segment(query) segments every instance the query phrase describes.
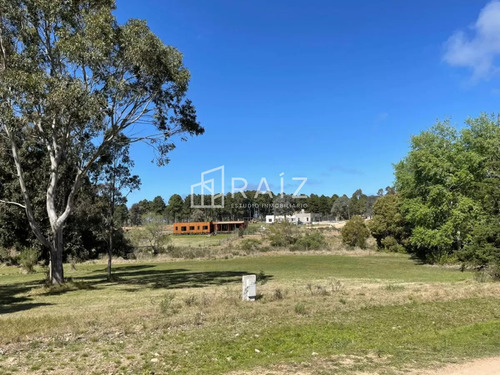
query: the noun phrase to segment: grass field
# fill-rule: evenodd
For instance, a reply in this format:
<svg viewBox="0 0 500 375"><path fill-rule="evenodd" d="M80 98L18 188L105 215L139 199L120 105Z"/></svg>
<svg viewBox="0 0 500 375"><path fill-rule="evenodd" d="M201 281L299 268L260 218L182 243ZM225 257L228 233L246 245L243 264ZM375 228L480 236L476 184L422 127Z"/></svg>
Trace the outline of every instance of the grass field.
<svg viewBox="0 0 500 375"><path fill-rule="evenodd" d="M176 235L172 236L172 245L179 247L202 247L219 246L225 242L229 238L233 236L232 234L219 234L215 236L201 235Z"/></svg>
<svg viewBox="0 0 500 375"><path fill-rule="evenodd" d="M43 287L43 274L22 275L17 268L4 267L0 271L0 373L23 374L33 373L68 374L83 373L154 374L278 374L389 373L404 373L411 369L500 353L500 284L475 282L473 274L452 269L420 265L402 255L385 255L357 256L292 254L244 257L229 259L164 262L128 262L115 265L116 282L106 282L103 264L79 264L76 270L66 269L66 276L73 280L60 289ZM258 287L259 301L245 303L240 301L241 275L257 272L261 281Z"/></svg>

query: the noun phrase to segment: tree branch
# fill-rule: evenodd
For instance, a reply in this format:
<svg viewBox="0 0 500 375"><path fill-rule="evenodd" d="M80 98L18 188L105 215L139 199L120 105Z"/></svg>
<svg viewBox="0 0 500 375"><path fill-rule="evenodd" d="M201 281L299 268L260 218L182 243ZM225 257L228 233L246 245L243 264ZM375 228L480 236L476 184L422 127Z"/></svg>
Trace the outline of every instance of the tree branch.
<svg viewBox="0 0 500 375"><path fill-rule="evenodd" d="M7 125L4 125L4 131L5 131L10 143L12 154L16 168L18 179L23 197L25 202L25 209L27 216L29 224L38 240L45 246L51 249L51 244L43 234L35 218L31 204L31 200L29 196L27 187L25 183L23 169L19 157L17 145L14 136Z"/></svg>
<svg viewBox="0 0 500 375"><path fill-rule="evenodd" d="M3 28L3 25L0 21L0 50L2 57L2 61L0 64L0 72L4 71L6 68L7 63L6 60L6 52L3 43L3 36L2 32Z"/></svg>
<svg viewBox="0 0 500 375"><path fill-rule="evenodd" d="M26 206L21 204L17 202L1 200L0 198L0 203L3 203L9 205L14 205L19 207L23 209L26 209Z"/></svg>

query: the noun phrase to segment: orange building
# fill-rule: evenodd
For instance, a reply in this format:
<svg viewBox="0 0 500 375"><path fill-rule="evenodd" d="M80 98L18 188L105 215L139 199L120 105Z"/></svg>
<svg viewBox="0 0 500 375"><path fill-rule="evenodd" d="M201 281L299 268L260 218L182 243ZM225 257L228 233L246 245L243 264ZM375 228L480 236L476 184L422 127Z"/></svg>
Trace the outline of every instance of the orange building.
<svg viewBox="0 0 500 375"><path fill-rule="evenodd" d="M223 233L230 233L237 229L246 227L246 221L224 221L222 222L194 222L178 223L174 223L173 228L173 234L200 234Z"/></svg>
<svg viewBox="0 0 500 375"><path fill-rule="evenodd" d="M209 234L214 232L214 226L212 222L190 222L186 223L175 223L174 225L173 234Z"/></svg>
<svg viewBox="0 0 500 375"><path fill-rule="evenodd" d="M244 221L222 221L220 222L215 222L213 223L215 227L215 232L222 233L229 233L240 228L241 227L245 228L246 226L246 222Z"/></svg>

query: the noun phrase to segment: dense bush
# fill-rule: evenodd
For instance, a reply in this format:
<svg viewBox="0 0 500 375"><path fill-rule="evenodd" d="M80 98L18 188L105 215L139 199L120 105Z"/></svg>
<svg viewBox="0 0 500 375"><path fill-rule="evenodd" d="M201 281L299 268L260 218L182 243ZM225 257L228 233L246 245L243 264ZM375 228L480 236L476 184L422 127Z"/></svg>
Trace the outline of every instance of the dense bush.
<svg viewBox="0 0 500 375"><path fill-rule="evenodd" d="M32 248L27 248L23 250L22 250L19 256L18 261L22 268L28 272L29 273L33 273L34 271L34 267L37 263L41 253L39 250Z"/></svg>
<svg viewBox="0 0 500 375"><path fill-rule="evenodd" d="M275 223L269 227L268 238L271 246L276 247L288 247L295 244L299 238L300 234L298 229L296 225L290 223L285 221L286 222Z"/></svg>
<svg viewBox="0 0 500 375"><path fill-rule="evenodd" d="M18 253L14 248L8 249L0 246L0 263L8 265L16 265L18 260Z"/></svg>
<svg viewBox="0 0 500 375"><path fill-rule="evenodd" d="M384 249L388 251L393 252L405 253L406 251L403 245L399 244L397 240L394 237L390 236L386 236L388 237L384 237L381 241L381 244Z"/></svg>
<svg viewBox="0 0 500 375"><path fill-rule="evenodd" d="M261 229L261 224L257 223L251 223L249 224L248 224L244 231L245 236L246 235L257 234Z"/></svg>
<svg viewBox="0 0 500 375"><path fill-rule="evenodd" d="M243 250L247 252L258 251L263 243L259 240L253 238L243 239L240 245L241 250Z"/></svg>
<svg viewBox="0 0 500 375"><path fill-rule="evenodd" d="M342 229L341 233L342 237L342 241L349 246L357 246L361 248L366 248L366 241L370 235L370 233L364 222L363 218L359 216L355 216L349 220Z"/></svg>
<svg viewBox="0 0 500 375"><path fill-rule="evenodd" d="M323 249L327 246L324 235L319 231L308 231L301 237L297 239L296 243L292 246L292 250L318 250Z"/></svg>
<svg viewBox="0 0 500 375"><path fill-rule="evenodd" d="M457 255L460 261L478 268L484 268L490 264L495 269L500 267L500 229L500 221L499 219L488 222L483 221L476 223L475 228L473 229L471 241L465 244L462 250L458 251Z"/></svg>
<svg viewBox="0 0 500 375"><path fill-rule="evenodd" d="M319 250L326 247L327 245L325 238L322 232L318 230L312 231L307 230L302 234L300 229L295 225L288 222L281 222L273 224L269 227L268 238L271 246L276 247L286 247L293 251Z"/></svg>
<svg viewBox="0 0 500 375"><path fill-rule="evenodd" d="M404 219L400 211L399 206L400 200L398 194L389 194L378 198L373 207L373 219L367 223L372 235L375 239L379 248L394 252L404 252L405 250L403 244L408 236Z"/></svg>

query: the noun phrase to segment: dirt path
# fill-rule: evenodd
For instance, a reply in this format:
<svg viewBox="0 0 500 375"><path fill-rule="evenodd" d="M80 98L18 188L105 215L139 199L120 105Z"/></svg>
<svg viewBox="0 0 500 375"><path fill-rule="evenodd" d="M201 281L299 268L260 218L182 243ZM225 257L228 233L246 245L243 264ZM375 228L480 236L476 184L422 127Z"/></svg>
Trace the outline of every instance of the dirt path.
<svg viewBox="0 0 500 375"><path fill-rule="evenodd" d="M484 375L496 375L500 374L500 357L496 357L492 358L480 359L462 364L450 365L435 370L417 371L412 374L417 375Z"/></svg>
<svg viewBox="0 0 500 375"><path fill-rule="evenodd" d="M430 369L417 369L405 372L406 375L500 375L500 357L480 359L464 363L448 365L442 367ZM314 365L310 365L305 368L290 367L290 364L275 365L272 369L266 368L256 368L250 371L237 371L228 373L228 375L252 375L256 374L277 375L287 375L291 374L298 375L310 375L318 373L318 369L324 370L324 373L328 373L333 369L329 366L331 362L322 367L321 362L314 362ZM374 372L353 372L353 374L360 375L367 375L382 374L386 372L379 370ZM352 358L346 358L341 362L344 364L349 364Z"/></svg>

